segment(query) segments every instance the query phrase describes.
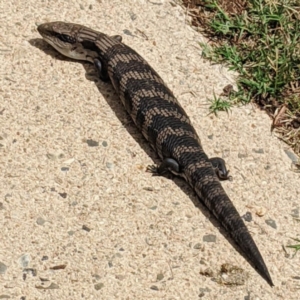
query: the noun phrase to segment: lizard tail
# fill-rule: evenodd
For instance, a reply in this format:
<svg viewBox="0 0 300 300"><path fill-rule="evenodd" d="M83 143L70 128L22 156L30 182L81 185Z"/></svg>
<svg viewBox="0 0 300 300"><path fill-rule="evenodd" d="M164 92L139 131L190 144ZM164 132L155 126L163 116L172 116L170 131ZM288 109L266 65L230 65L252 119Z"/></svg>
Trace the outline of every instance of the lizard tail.
<svg viewBox="0 0 300 300"><path fill-rule="evenodd" d="M198 168L189 174L191 175L190 182L194 183L194 188L197 194L205 205L213 214L216 218L229 233L235 242L245 255L260 275L267 281L270 286L274 286L271 277L264 261L255 243L241 217L231 201L225 192L213 170L209 165L206 168L202 162L202 167Z"/></svg>

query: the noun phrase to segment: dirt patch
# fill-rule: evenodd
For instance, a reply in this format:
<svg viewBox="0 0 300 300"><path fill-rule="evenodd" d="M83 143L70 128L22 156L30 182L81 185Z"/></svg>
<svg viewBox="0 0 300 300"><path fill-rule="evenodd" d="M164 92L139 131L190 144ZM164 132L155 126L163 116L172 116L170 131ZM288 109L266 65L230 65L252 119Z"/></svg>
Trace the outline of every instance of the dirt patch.
<svg viewBox="0 0 300 300"><path fill-rule="evenodd" d="M213 16L214 16L215 12L209 10L205 1L197 0L183 0L182 2L188 9L188 13L192 18L192 25L196 27L200 31L205 34L210 34L211 30L208 25ZM232 15L240 14L248 8L248 2L243 0L238 0L233 2L229 0L218 0L219 5L227 14Z"/></svg>

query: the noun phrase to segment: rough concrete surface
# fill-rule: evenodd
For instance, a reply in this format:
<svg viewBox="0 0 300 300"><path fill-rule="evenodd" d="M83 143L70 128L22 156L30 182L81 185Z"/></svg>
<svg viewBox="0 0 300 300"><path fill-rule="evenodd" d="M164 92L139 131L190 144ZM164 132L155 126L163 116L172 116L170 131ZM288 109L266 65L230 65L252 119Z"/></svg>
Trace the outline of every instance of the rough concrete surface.
<svg viewBox="0 0 300 300"><path fill-rule="evenodd" d="M299 198L300 194L299 175L291 170L291 160L285 152L287 146L270 133L270 120L265 113L250 105L233 109L229 114L208 115L209 97L220 93L225 85L234 83L234 76L220 65L213 65L202 59L199 43L205 39L187 24L185 11L174 2L157 0L107 0L97 1L13 0L0 3L0 180L1 184L0 195L0 299L268 299L300 299L300 254L285 246L298 243L292 238L299 238ZM57 20L80 23L108 34L122 34L124 41L148 60L174 92L190 117L202 140L203 147L209 156L220 156L225 159L234 181L223 182L225 189L245 221L265 260L275 285L271 289L238 251L230 239L203 206L194 206L197 201L193 192L183 180L154 177L144 171L147 165L158 162L157 158L125 112L110 84L100 82L92 65L72 61L64 58L43 42L36 29L38 24ZM224 265L233 267L237 275L226 274Z"/></svg>

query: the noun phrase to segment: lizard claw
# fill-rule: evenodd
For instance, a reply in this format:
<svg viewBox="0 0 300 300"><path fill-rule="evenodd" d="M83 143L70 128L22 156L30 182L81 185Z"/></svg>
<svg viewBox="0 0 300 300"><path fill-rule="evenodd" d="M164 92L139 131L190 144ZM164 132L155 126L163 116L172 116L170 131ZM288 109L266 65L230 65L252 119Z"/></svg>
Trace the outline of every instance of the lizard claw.
<svg viewBox="0 0 300 300"><path fill-rule="evenodd" d="M158 166L156 165L148 165L146 169L146 172L151 173L152 173L153 176L155 176L159 175L158 170Z"/></svg>

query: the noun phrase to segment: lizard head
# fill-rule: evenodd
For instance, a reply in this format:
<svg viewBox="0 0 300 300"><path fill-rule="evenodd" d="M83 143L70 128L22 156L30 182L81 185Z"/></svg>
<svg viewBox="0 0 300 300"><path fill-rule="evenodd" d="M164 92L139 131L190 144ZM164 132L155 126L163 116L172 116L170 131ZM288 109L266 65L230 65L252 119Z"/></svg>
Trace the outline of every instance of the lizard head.
<svg viewBox="0 0 300 300"><path fill-rule="evenodd" d="M80 25L71 23L57 22L50 22L39 25L37 29L43 39L63 55L73 59L80 60L84 60L88 61L93 62L94 58L98 57L97 48L94 43L99 33Z"/></svg>

